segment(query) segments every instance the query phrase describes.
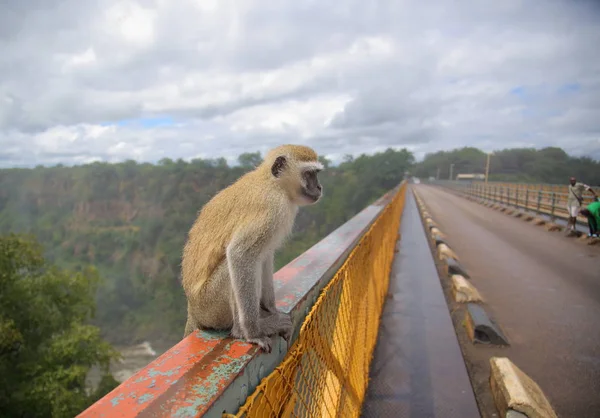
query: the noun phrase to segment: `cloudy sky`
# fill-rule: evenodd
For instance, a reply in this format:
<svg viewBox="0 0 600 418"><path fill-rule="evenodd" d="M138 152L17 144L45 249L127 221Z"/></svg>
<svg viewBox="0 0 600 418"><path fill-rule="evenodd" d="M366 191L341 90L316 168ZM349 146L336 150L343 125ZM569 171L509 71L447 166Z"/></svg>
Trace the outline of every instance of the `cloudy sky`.
<svg viewBox="0 0 600 418"><path fill-rule="evenodd" d="M0 166L79 164L95 160L116 161L128 159L155 161L165 157L186 159L223 156L232 160L241 152L262 150L288 142L310 144L321 154L337 160L347 153L373 152L390 147L408 147L419 157L428 152L470 145L489 150L520 146L562 146L571 154L600 156L600 2L593 0L465 1L429 0L289 0L269 1L247 0L0 0Z"/></svg>

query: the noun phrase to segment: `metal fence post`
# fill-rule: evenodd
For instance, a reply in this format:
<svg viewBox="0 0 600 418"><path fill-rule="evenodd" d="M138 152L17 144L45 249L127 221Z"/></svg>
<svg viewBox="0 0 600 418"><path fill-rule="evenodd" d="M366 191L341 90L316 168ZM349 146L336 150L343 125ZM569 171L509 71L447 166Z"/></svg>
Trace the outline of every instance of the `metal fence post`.
<svg viewBox="0 0 600 418"><path fill-rule="evenodd" d="M554 216L555 208L555 193L556 192L552 191L552 198L551 215L551 221L554 222L555 220L555 214Z"/></svg>
<svg viewBox="0 0 600 418"><path fill-rule="evenodd" d="M515 190L515 208L519 209L519 189L517 185L517 188Z"/></svg>
<svg viewBox="0 0 600 418"><path fill-rule="evenodd" d="M536 213L540 214L541 204L541 195L542 191L540 190L538 190L537 202Z"/></svg>
<svg viewBox="0 0 600 418"><path fill-rule="evenodd" d="M528 208L529 192L529 188L526 189L525 200L525 210L526 210L530 209Z"/></svg>

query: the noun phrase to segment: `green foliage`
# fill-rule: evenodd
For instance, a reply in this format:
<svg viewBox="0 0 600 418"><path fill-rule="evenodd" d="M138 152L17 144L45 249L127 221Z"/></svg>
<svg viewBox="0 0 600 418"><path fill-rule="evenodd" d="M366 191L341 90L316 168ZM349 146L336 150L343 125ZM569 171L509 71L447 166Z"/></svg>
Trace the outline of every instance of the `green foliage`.
<svg viewBox="0 0 600 418"><path fill-rule="evenodd" d="M186 303L179 279L181 254L188 231L202 206L219 191L231 184L244 173L259 164L262 159L259 152L242 154L238 159L240 166L229 167L224 159L208 160L196 159L188 163L181 160L164 159L155 165L128 161L118 164L97 163L69 168L63 167L0 170L0 232L18 231L35 234L45 247L47 257L62 267L79 268L86 264L94 264L105 280L96 293L98 311L93 323L101 327L104 336L113 343L128 344L150 339L173 344L181 339L186 313ZM390 150L373 155L348 158L336 168L324 157L319 158L327 168L320 176L324 189L324 197L318 204L300 210L292 238L276 256L276 268L283 266L338 227L371 202L399 183L414 161L412 154L405 150Z"/></svg>
<svg viewBox="0 0 600 418"><path fill-rule="evenodd" d="M562 149L554 147L548 147L539 150L528 148L496 150L490 158L490 181L566 184L570 176L574 176L590 185L600 185L600 162L584 157L578 158L569 156ZM474 148L462 148L450 151L443 151L426 155L423 161L415 167L415 176L423 178L436 177L438 168L440 172L440 179L449 179L450 165L454 163L453 175L476 173L484 174L487 156L484 152Z"/></svg>
<svg viewBox="0 0 600 418"><path fill-rule="evenodd" d="M116 356L116 352L100 336L100 329L87 323L94 313L94 293L98 284L98 275L92 267L78 272L66 272L44 260L41 246L34 240L28 237L9 234L0 237L0 416L21 417L72 417L116 386L116 382L108 372L109 361ZM91 396L86 391L86 378L89 370L95 365L100 366L104 373L102 384Z"/></svg>
<svg viewBox="0 0 600 418"><path fill-rule="evenodd" d="M238 157L238 161L241 167L245 169L253 169L262 163L262 158L260 152L253 153L243 153Z"/></svg>

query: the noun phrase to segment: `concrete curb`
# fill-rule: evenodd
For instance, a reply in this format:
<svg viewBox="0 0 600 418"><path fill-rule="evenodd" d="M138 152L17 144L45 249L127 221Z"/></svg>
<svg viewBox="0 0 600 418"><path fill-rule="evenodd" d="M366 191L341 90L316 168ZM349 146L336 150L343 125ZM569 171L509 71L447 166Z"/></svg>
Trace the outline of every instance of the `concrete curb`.
<svg viewBox="0 0 600 418"><path fill-rule="evenodd" d="M444 263L444 267L445 273L447 277L451 277L453 275L460 275L466 278L471 278L461 264L455 259L447 256L443 258Z"/></svg>
<svg viewBox="0 0 600 418"><path fill-rule="evenodd" d="M454 259L459 260L458 256L455 253L446 243L440 243L437 245L438 257L441 261L442 259L443 261L444 257L449 257Z"/></svg>
<svg viewBox="0 0 600 418"><path fill-rule="evenodd" d="M441 231L438 227L433 227L432 229L431 227L430 233L432 236L435 235L439 235L440 237L447 238L447 236L443 233Z"/></svg>
<svg viewBox="0 0 600 418"><path fill-rule="evenodd" d="M470 200L492 209L497 210L515 218L523 219L526 222L531 222L537 226L545 226L545 229L549 232L559 232L567 229L564 226L541 218L519 208L513 208L509 206L505 206L486 199L481 200L481 199L474 198L468 195L464 195L463 197ZM585 237L577 236L580 240L588 245L594 246L596 245L600 246L600 239L591 239L589 240ZM567 233L567 237L571 237L573 236Z"/></svg>
<svg viewBox="0 0 600 418"><path fill-rule="evenodd" d="M437 228L439 229L438 225L433 220L430 216L429 218L425 218L425 222L427 226L429 229L430 230L433 228Z"/></svg>
<svg viewBox="0 0 600 418"><path fill-rule="evenodd" d="M468 303L465 315L465 324L469 337L473 343L480 344L505 346L509 345L508 341L496 323L490 319L483 307L473 303Z"/></svg>
<svg viewBox="0 0 600 418"><path fill-rule="evenodd" d="M441 244L445 244L448 245L448 244L444 237L441 236L436 234L432 234L431 238L433 242L434 242L436 247Z"/></svg>
<svg viewBox="0 0 600 418"><path fill-rule="evenodd" d="M483 302L483 299L477 289L462 276L460 275L452 275L452 289L454 300L459 303L479 302Z"/></svg>
<svg viewBox="0 0 600 418"><path fill-rule="evenodd" d="M563 227L559 225L554 223L548 223L547 225L546 223L545 229L550 232L557 232L562 231Z"/></svg>
<svg viewBox="0 0 600 418"><path fill-rule="evenodd" d="M490 384L493 397L497 408L501 416L508 416L511 411L521 414L529 418L558 418L550 403L539 386L527 375L507 358L501 357L492 357L490 360Z"/></svg>

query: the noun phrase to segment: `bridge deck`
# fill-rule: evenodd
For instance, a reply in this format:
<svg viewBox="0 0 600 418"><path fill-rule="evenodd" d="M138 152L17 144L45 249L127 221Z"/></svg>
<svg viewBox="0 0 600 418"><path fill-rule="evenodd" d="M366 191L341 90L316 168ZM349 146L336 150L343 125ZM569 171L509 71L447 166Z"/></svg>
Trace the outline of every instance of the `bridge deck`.
<svg viewBox="0 0 600 418"><path fill-rule="evenodd" d="M490 355L507 356L539 383L560 417L599 417L600 411L600 251L557 232L552 232L469 201L438 187L419 185L417 189L432 215L448 237L448 241L472 277L472 282L486 300L487 308L503 329L511 345L506 349L465 345L466 355L470 370L475 371L475 391L488 386L489 366L486 362Z"/></svg>
<svg viewBox="0 0 600 418"><path fill-rule="evenodd" d="M370 381L362 413L366 417L460 417L467 418L480 416L461 352L441 287L438 275L412 193L408 191L401 226L400 251L394 261L387 300L383 311L379 334L370 373Z"/></svg>

